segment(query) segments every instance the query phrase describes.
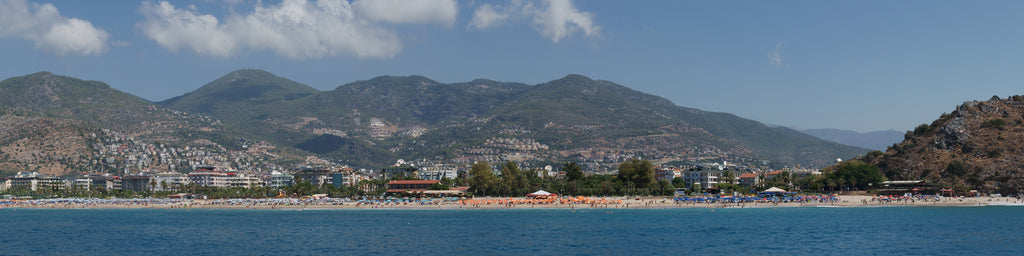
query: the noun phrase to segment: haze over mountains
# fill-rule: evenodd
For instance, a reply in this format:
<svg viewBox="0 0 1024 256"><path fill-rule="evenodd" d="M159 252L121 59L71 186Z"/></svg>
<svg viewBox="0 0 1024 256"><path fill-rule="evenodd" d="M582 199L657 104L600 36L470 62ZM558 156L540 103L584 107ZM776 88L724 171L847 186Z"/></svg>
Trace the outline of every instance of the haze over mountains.
<svg viewBox="0 0 1024 256"><path fill-rule="evenodd" d="M836 158L849 158L869 150L826 141L786 128L774 128L733 115L677 106L663 98L639 92L611 82L574 75L536 85L478 79L468 82L445 84L420 76L384 76L342 85L330 91L323 91L259 70L239 70L228 74L190 93L155 103L112 89L101 82L85 81L44 72L0 81L0 95L6 116L74 121L83 127L80 136L91 137L84 129L106 129L130 135L132 139L176 145L193 144L214 145L228 151L245 149L259 141L265 141L272 145L277 161L298 163L310 157L360 167L373 168L393 163L395 159L430 160L452 164L465 164L481 160L497 161L510 160L533 163L582 162L598 171L632 157L641 157L655 162L725 160L776 165L826 165ZM22 159L24 166L41 164ZM80 149L86 156L90 149Z"/></svg>
<svg viewBox="0 0 1024 256"><path fill-rule="evenodd" d="M825 140L853 146L875 150L884 150L888 147L903 140L905 132L893 130L877 131L862 133L854 131L830 128L824 128L822 129L809 129L799 130L802 132L819 138Z"/></svg>

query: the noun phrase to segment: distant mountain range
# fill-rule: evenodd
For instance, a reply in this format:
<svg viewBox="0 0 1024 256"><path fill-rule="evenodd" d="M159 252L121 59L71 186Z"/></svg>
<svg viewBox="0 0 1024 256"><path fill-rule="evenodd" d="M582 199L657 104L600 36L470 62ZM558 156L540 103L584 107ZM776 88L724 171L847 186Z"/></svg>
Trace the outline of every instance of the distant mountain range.
<svg viewBox="0 0 1024 256"><path fill-rule="evenodd" d="M840 129L827 128L823 129L811 129L799 130L802 132L824 140L835 142L846 145L876 150L884 150L888 147L903 140L906 133L894 130L876 131L865 133Z"/></svg>
<svg viewBox="0 0 1024 256"><path fill-rule="evenodd" d="M241 150L252 141L268 141L285 161L301 162L304 157L310 156L357 167L377 167L393 163L395 159L430 160L466 164L482 160L494 161L511 160L544 164L571 160L589 164L593 168L608 168L630 157L640 157L660 162L716 159L776 165L826 165L836 158L849 158L869 150L826 141L786 128L774 128L733 115L677 106L663 98L639 92L611 82L574 75L536 85L479 79L468 82L445 84L420 76L384 76L343 85L329 91L323 91L259 70L239 70L228 74L194 91L160 102L153 103L113 89L101 82L85 81L44 72L0 81L0 104L6 116L63 120L86 129L106 129L130 135L134 139L168 144L213 143L228 150ZM22 165L39 164L18 162Z"/></svg>

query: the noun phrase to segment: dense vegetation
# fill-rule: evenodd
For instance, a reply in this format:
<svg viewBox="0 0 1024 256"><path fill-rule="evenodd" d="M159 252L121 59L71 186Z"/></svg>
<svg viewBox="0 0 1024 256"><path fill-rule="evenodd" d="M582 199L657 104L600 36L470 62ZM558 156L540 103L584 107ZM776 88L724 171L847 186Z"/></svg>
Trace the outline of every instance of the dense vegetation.
<svg viewBox="0 0 1024 256"><path fill-rule="evenodd" d="M565 178L539 177L536 171L524 171L519 169L514 162L509 161L502 165L500 177L494 174L493 170L488 162L483 161L475 163L470 170L467 183L470 187L470 193L481 196L521 196L537 190L543 190L564 195L620 196L625 195L671 195L675 194L675 188L667 181L654 181L654 169L649 161L634 159L620 165L618 175L597 175L583 176L577 163L573 162L566 163L562 169L566 174Z"/></svg>

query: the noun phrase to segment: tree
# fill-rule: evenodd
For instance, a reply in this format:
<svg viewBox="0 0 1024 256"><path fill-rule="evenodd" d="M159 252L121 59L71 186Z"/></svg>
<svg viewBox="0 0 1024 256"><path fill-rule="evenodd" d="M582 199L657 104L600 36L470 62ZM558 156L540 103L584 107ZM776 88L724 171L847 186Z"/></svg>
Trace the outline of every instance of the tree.
<svg viewBox="0 0 1024 256"><path fill-rule="evenodd" d="M660 189L659 194L663 196L670 196L674 195L675 191L675 187L671 185L671 183L665 180L659 180L658 183L659 191Z"/></svg>
<svg viewBox="0 0 1024 256"><path fill-rule="evenodd" d="M497 179L493 173L493 170L487 161L480 161L473 164L469 172L469 178L467 183L474 194L480 195L492 193L497 182Z"/></svg>
<svg viewBox="0 0 1024 256"><path fill-rule="evenodd" d="M562 169L566 172L566 177L568 181L575 181L581 179L584 175L579 165L575 162L569 162L564 165Z"/></svg>
<svg viewBox="0 0 1024 256"><path fill-rule="evenodd" d="M674 187L679 188L686 188L685 179L682 177L676 177L672 179L671 183Z"/></svg>
<svg viewBox="0 0 1024 256"><path fill-rule="evenodd" d="M833 167L835 171L829 174L826 181L831 180L840 187L844 185L848 185L854 189L867 189L872 185L878 184L886 179L885 178L876 166L871 165L859 160L849 160L841 163Z"/></svg>
<svg viewBox="0 0 1024 256"><path fill-rule="evenodd" d="M725 184L734 184L735 178L736 177L734 173L730 170L725 170L722 175Z"/></svg>
<svg viewBox="0 0 1024 256"><path fill-rule="evenodd" d="M655 183L654 174L654 169L650 161L635 159L636 158L620 163L618 178L627 184L631 184L637 188L646 188Z"/></svg>
<svg viewBox="0 0 1024 256"><path fill-rule="evenodd" d="M522 194L527 184L526 178L515 162L511 161L507 161L502 167L501 174L501 187L502 189L501 194L505 196Z"/></svg>

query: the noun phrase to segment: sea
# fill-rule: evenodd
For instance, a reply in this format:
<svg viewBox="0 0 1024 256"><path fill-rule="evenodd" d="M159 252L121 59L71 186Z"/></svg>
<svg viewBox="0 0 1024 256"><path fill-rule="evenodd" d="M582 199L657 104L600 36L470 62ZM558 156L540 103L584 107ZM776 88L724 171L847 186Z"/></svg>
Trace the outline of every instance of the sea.
<svg viewBox="0 0 1024 256"><path fill-rule="evenodd" d="M1024 255L1024 206L986 206L981 207L750 208L624 209L485 209L411 210L407 209L281 210L157 209L0 209L0 255L884 255Z"/></svg>

